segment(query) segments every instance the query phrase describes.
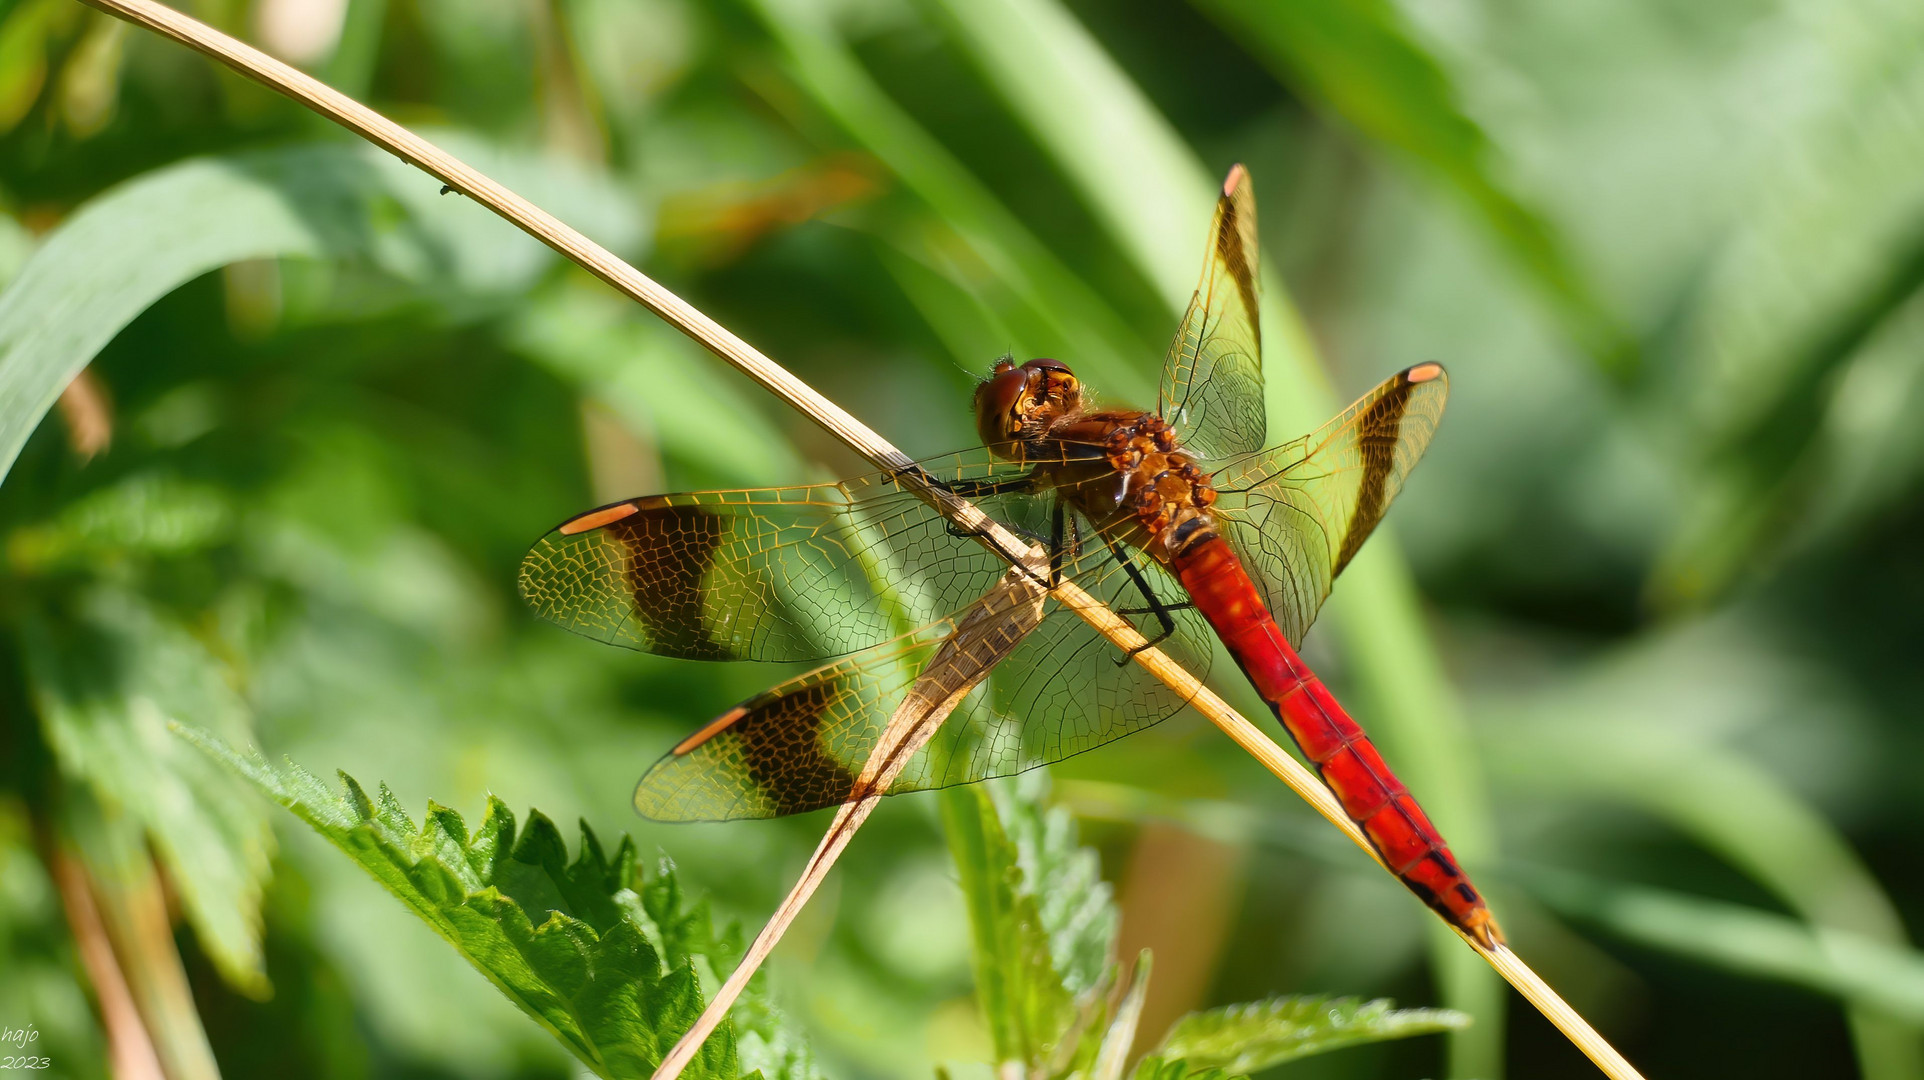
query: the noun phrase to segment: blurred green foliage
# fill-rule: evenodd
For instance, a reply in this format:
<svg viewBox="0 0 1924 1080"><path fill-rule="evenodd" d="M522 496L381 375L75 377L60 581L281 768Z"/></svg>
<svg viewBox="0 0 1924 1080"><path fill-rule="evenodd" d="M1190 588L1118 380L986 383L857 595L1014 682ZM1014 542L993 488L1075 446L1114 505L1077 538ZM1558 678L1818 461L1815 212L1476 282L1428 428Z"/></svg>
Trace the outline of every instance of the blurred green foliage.
<svg viewBox="0 0 1924 1080"><path fill-rule="evenodd" d="M202 0L188 8L420 130L639 264L915 454L968 444L967 390L999 352L1061 356L1116 400L1144 401L1194 272L1214 177L1247 160L1263 210L1272 437L1290 437L1390 370L1430 358L1450 365L1455 396L1436 444L1380 535L1342 580L1309 651L1459 846L1524 955L1651 1075L1922 1077L1918 864L1924 424L1924 7L1881 0L1511 3L980 0ZM167 731L170 720L391 784L399 805L532 805L667 853L722 917L755 926L806 858L822 819L667 828L632 820L626 794L643 767L683 732L782 673L630 656L531 623L511 591L524 545L573 511L644 491L789 482L855 471L848 454L665 328L462 198L199 58L67 0L0 0L0 545L0 1026L33 1025L57 1076L106 1070L99 990L74 928L104 937L168 1076L564 1076L564 1050L338 852ZM979 791L896 800L875 817L771 965L768 988L829 1076L907 1076L1008 1051L983 965L1025 955L1058 982L1036 1007L1063 1016L1105 978L1107 917L1125 954L1153 946L1162 973L1101 1001L1157 1031L1188 1010L1312 991L1446 1003L1476 1017L1466 1030L1298 1061L1279 1076L1592 1076L1576 1054L1391 882L1213 733L1187 717L1062 766L1057 793L1101 859L1022 838L1045 819L998 814ZM1033 874L1081 884L1010 899L1016 944L998 951L947 852L965 817Z"/></svg>

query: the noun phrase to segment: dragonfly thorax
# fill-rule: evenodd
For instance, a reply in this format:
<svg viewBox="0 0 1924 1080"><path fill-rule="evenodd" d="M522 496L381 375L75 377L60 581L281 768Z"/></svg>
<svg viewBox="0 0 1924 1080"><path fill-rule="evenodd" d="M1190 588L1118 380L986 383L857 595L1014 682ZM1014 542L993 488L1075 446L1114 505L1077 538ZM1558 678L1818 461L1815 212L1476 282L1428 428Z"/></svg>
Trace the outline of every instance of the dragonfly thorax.
<svg viewBox="0 0 1924 1080"><path fill-rule="evenodd" d="M1189 545L1217 532L1211 507L1218 497L1208 475L1180 446L1168 422L1152 414L1141 413L1131 422L1111 430L1105 447L1109 465L1124 478L1122 512L1132 515L1150 541L1144 546L1153 557L1167 561Z"/></svg>
<svg viewBox="0 0 1924 1080"><path fill-rule="evenodd" d="M1166 564L1192 544L1219 532L1212 508L1218 496L1207 472L1182 448L1169 424L1154 414L1132 410L1107 410L1070 416L1052 427L1044 441L1057 461L1043 468L1049 486L1097 527Z"/></svg>

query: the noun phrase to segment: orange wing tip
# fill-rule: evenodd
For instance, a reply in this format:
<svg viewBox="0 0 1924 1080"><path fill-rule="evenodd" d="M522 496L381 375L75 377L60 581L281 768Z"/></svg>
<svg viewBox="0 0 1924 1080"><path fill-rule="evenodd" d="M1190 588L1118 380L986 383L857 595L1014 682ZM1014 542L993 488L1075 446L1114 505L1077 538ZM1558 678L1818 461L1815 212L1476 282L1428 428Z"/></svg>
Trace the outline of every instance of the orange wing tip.
<svg viewBox="0 0 1924 1080"><path fill-rule="evenodd" d="M557 530L563 535L573 535L595 529L625 518L637 512L638 507L631 503L623 503L583 514L564 523Z"/></svg>
<svg viewBox="0 0 1924 1080"><path fill-rule="evenodd" d="M1430 362L1411 367L1405 374L1408 382L1415 384L1431 381L1443 375L1445 370L1440 363Z"/></svg>
<svg viewBox="0 0 1924 1080"><path fill-rule="evenodd" d="M1244 164L1236 163L1229 171L1223 184L1222 193L1225 198L1233 196L1237 189L1250 181Z"/></svg>
<svg viewBox="0 0 1924 1080"><path fill-rule="evenodd" d="M676 745L671 752L672 756L682 756L694 750L748 714L747 706L738 706L711 721Z"/></svg>

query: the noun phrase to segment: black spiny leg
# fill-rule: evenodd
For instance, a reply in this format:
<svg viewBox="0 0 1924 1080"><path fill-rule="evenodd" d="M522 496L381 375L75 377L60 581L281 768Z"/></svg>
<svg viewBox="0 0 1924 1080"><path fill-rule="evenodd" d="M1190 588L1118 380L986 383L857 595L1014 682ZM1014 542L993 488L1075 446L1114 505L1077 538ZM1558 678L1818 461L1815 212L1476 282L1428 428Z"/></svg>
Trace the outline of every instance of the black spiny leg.
<svg viewBox="0 0 1924 1080"><path fill-rule="evenodd" d="M1032 473L1004 480L976 480L942 481L929 478L932 484L961 498L974 500L997 495L1033 491L1036 486L1036 477ZM965 538L980 535L980 530L967 529L949 520L946 527L950 535ZM1010 527L1010 531L1031 541L1040 542L1042 538L1029 534L1026 530Z"/></svg>
<svg viewBox="0 0 1924 1080"><path fill-rule="evenodd" d="M1116 661L1118 667L1127 664L1136 654L1153 647L1170 637L1175 631L1175 624L1170 612L1180 605L1170 605L1165 603L1156 595L1131 559L1126 549L1112 537L1104 535L1104 543L1116 558L1146 602L1147 609L1122 609L1128 613L1139 613L1144 610L1155 615L1162 626L1160 633L1138 646L1132 648Z"/></svg>
<svg viewBox="0 0 1924 1080"><path fill-rule="evenodd" d="M1040 585L1052 589L1062 582L1062 559L1067 548L1066 531L1067 526L1066 507L1059 498L1052 500L1051 521L1051 534L1046 542L1049 555L1049 580L1036 582ZM1025 564L1017 564L1017 568L1035 580L1029 573ZM1026 537L1037 542L1045 542L1036 537Z"/></svg>

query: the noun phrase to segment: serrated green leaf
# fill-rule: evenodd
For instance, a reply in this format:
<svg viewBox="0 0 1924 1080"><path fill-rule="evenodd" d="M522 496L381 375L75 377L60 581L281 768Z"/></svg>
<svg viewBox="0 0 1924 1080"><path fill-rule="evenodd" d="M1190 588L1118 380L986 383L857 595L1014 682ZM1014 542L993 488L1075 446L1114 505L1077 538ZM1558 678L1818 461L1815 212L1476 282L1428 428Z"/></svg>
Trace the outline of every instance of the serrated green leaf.
<svg viewBox="0 0 1924 1080"><path fill-rule="evenodd" d="M1033 886L1022 871L1018 847L1006 829L984 784L945 790L942 794L942 815L969 914L974 947L972 956L978 999L990 1031L998 1062L1020 1062L1027 1072L1052 1059L1077 1020L1077 1001L1053 963L1051 937Z"/></svg>
<svg viewBox="0 0 1924 1080"><path fill-rule="evenodd" d="M360 259L450 296L500 296L518 293L554 261L551 252L468 199L441 195L436 180L368 145L322 144L182 162L137 178L94 199L47 237L0 298L0 477L8 470L27 438L68 383L130 321L165 293L210 270L246 259L289 256ZM634 246L642 232L630 199L572 165L497 151L458 136L441 141L473 164L620 249Z"/></svg>
<svg viewBox="0 0 1924 1080"><path fill-rule="evenodd" d="M943 794L943 816L970 917L978 997L1000 1062L1021 1061L1028 1076L1066 1075L1089 1068L1099 1054L1107 1019L1107 990L1114 976L1113 947L1119 918L1093 852L1077 846L1073 822L1064 810L1045 810L1047 775L1036 771L1014 782L953 789Z"/></svg>
<svg viewBox="0 0 1924 1080"><path fill-rule="evenodd" d="M260 997L269 992L261 952L259 902L273 847L272 829L246 785L167 733L170 721L193 722L228 738L246 739L251 726L250 712L232 688L230 670L205 645L139 595L99 585L81 593L72 611L30 613L21 634L27 676L47 739L65 773L88 785L101 802L126 812L142 825L168 871L197 937L223 973L238 988Z"/></svg>
<svg viewBox="0 0 1924 1080"><path fill-rule="evenodd" d="M418 827L383 786L375 799L345 773L338 794L292 763L276 767L254 753L238 753L216 738L181 726L182 736L248 779L339 847L439 933L510 999L600 1077L645 1079L701 1012L704 1001L695 964L705 960L723 967L730 961L695 951L716 946L705 904L689 905L666 863L650 881L642 882L626 837L610 856L583 822L580 850L571 862L555 825L536 811L519 833L505 804L491 797L483 823L470 834L458 813L434 805ZM807 1080L817 1074L798 1041L782 1029L765 1001L754 1003L757 1047L782 1047L769 1080ZM733 1027L725 1023L707 1042L684 1075L690 1077L764 1076L741 1065Z"/></svg>
<svg viewBox="0 0 1924 1080"><path fill-rule="evenodd" d="M1447 1009L1396 1009L1386 998L1364 1002L1357 999L1313 995L1281 997L1190 1014L1177 1021L1155 1051L1138 1067L1137 1080L1248 1074L1299 1058L1356 1045L1461 1029L1471 1022L1465 1014Z"/></svg>
<svg viewBox="0 0 1924 1080"><path fill-rule="evenodd" d="M1016 850L1023 890L1035 898L1041 923L1048 936L1052 963L1064 986L1073 995L1081 995L1102 985L1111 971L1120 918L1109 884L1102 879L1098 853L1079 845L1074 820L1065 808L1046 806L1049 784L1047 773L1039 770L1017 776L1013 784L991 786L988 790L1003 825Z"/></svg>

